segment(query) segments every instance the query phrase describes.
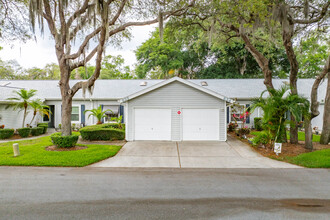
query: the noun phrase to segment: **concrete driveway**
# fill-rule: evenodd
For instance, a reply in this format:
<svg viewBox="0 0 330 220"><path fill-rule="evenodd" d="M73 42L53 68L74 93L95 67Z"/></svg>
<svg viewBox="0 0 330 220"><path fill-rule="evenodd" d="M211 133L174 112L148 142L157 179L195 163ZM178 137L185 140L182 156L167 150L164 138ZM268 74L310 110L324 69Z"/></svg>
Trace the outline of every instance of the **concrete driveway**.
<svg viewBox="0 0 330 220"><path fill-rule="evenodd" d="M207 141L191 141L177 142L155 141L143 141L129 142L123 146L123 147L116 156L94 164L90 167L156 167L179 168L299 168L301 167L290 164L270 159L262 156L253 150L247 145L229 136L227 142Z"/></svg>

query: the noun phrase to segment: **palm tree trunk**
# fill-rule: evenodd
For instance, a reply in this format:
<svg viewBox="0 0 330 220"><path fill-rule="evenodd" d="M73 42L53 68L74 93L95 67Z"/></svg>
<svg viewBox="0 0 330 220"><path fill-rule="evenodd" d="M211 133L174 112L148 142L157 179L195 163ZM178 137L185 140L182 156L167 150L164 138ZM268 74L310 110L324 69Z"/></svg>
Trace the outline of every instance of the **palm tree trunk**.
<svg viewBox="0 0 330 220"><path fill-rule="evenodd" d="M27 111L27 107L25 107L24 110L23 120L22 127L23 129L25 126L25 122Z"/></svg>
<svg viewBox="0 0 330 220"><path fill-rule="evenodd" d="M33 117L30 123L31 126L32 124L32 123L34 120L36 115L36 111L34 111Z"/></svg>

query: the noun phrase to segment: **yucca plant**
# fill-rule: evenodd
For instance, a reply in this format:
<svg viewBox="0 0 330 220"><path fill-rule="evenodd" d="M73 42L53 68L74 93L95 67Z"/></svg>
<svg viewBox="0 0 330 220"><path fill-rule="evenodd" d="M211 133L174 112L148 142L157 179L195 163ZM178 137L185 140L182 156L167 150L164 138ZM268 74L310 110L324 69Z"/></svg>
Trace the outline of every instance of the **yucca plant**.
<svg viewBox="0 0 330 220"><path fill-rule="evenodd" d="M307 113L309 108L309 101L305 98L301 96L292 94L288 91L290 87L286 86L282 86L279 90L273 89L266 90L261 94L260 98L254 99L252 103L250 111L252 112L258 107L263 110L263 114L262 125L265 130L269 131L274 139L274 142L284 142L286 139L286 124L291 122L286 118L286 113L290 111L292 118L293 116L296 120ZM266 98L262 97L265 92L269 92L271 94Z"/></svg>
<svg viewBox="0 0 330 220"><path fill-rule="evenodd" d="M13 92L15 96L7 99L8 100L12 101L11 103L7 105L6 109L11 108L12 108L15 110L20 109L20 111L24 111L22 126L22 128L25 127L25 123L26 117L28 113L27 111L29 106L31 102L31 98L36 95L37 90L31 89L32 90L21 89L17 91L15 91Z"/></svg>
<svg viewBox="0 0 330 220"><path fill-rule="evenodd" d="M112 111L108 109L103 111L102 108L102 106L99 106L97 109L87 110L84 111L84 115L87 112L91 112L88 117L88 119L91 115L92 116L96 117L98 121L97 120L97 124L102 124L102 118L107 117L106 112L110 112L108 111L112 112Z"/></svg>

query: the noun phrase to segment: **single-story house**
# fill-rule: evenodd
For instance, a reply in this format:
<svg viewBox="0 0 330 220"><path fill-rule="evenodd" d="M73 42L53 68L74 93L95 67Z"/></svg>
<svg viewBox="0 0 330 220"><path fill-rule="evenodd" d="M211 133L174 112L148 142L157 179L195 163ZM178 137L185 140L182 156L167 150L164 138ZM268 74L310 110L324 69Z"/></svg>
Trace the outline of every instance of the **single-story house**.
<svg viewBox="0 0 330 220"><path fill-rule="evenodd" d="M84 99L81 89L73 98L72 123L84 126L95 124L97 120L93 117L88 117L89 113L83 114L84 110L96 108L100 106L104 109L111 109L108 113L111 117L122 115L127 127L126 132L127 141L140 140L226 140L226 125L233 120L233 113L228 106L232 101L248 107L252 99L258 97L265 89L262 79L201 79L185 80L177 77L166 80L96 80L95 87L92 95L87 94ZM36 97L43 99L52 112L51 118L39 116L32 126L38 122L49 122L49 126L57 128L61 122L61 96L57 80L0 80L0 125L4 124L6 128L21 128L23 113L4 108L9 103L6 99L13 96L13 91L23 88L28 89L34 89L38 91ZM312 120L313 127L317 126L321 131L323 119L324 104L327 80L320 85L318 92L318 99L320 103L320 115ZM309 98L314 79L298 79L298 94ZM262 117L262 111L258 109L246 119L246 126L254 127L254 117ZM288 84L288 80L282 79L272 79L275 88ZM32 117L31 111L25 123L29 123ZM71 80L71 86L78 81Z"/></svg>

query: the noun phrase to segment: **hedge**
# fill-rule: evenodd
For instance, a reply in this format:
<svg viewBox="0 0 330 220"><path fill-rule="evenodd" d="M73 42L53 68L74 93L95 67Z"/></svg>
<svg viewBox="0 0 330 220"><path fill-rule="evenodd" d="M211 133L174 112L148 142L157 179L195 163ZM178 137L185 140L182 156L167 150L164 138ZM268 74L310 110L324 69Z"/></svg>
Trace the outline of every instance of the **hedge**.
<svg viewBox="0 0 330 220"><path fill-rule="evenodd" d="M258 131L262 131L263 130L262 127L262 118L260 117L255 117L254 120L254 125L256 130Z"/></svg>
<svg viewBox="0 0 330 220"><path fill-rule="evenodd" d="M61 136L61 134L59 131L58 133L54 133L50 136L53 144L58 147L61 148L70 148L75 146L78 140L79 136L80 135L74 134L73 134L69 136Z"/></svg>
<svg viewBox="0 0 330 220"><path fill-rule="evenodd" d="M43 134L44 130L44 127L33 127L35 128L31 128L31 135L33 136L37 136Z"/></svg>
<svg viewBox="0 0 330 220"><path fill-rule="evenodd" d="M14 129L0 129L0 139L6 139L11 138L14 134Z"/></svg>
<svg viewBox="0 0 330 220"><path fill-rule="evenodd" d="M86 140L121 140L125 139L125 130L113 128L109 127L110 128L103 127L99 125L94 125L96 126L88 126L80 129L80 133L83 139Z"/></svg>
<svg viewBox="0 0 330 220"><path fill-rule="evenodd" d="M31 132L31 128L21 128L17 129L17 131L20 137L21 136L23 138L28 137L29 136Z"/></svg>
<svg viewBox="0 0 330 220"><path fill-rule="evenodd" d="M48 125L44 125L40 124L42 125L38 125L38 127L42 128L42 134L45 134L47 131Z"/></svg>
<svg viewBox="0 0 330 220"><path fill-rule="evenodd" d="M113 123L104 123L106 124L94 125L95 127L104 128L111 128L120 129L120 125L122 127L121 129L125 130L125 124L121 123L123 124ZM91 127L93 126L89 126L87 127Z"/></svg>

